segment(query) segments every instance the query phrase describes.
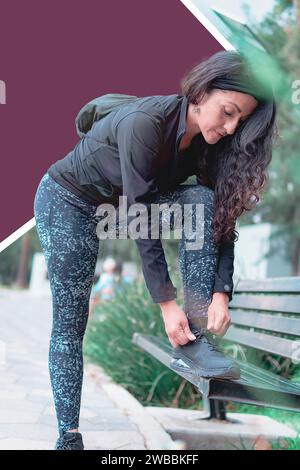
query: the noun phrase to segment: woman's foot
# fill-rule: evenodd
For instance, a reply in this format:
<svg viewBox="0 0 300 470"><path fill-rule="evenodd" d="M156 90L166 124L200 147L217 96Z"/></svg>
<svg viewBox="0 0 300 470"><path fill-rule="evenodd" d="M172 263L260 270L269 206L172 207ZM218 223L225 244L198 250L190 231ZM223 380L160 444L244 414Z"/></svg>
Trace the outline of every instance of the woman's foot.
<svg viewBox="0 0 300 470"><path fill-rule="evenodd" d="M57 440L57 441L55 445L55 450L84 450L84 447L81 433L77 432L71 432L67 431L62 434Z"/></svg>
<svg viewBox="0 0 300 470"><path fill-rule="evenodd" d="M232 380L238 380L240 377L240 369L237 363L229 357L226 357L206 335L201 330L196 333L194 332L196 339L185 344L185 345L174 348L170 364L170 368L177 371L206 378L216 378Z"/></svg>

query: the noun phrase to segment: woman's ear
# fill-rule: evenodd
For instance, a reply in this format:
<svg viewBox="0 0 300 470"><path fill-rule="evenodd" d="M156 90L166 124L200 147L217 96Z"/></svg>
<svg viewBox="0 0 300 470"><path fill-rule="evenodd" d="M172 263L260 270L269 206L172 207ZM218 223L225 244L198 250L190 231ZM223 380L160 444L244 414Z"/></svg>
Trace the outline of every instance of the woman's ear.
<svg viewBox="0 0 300 470"><path fill-rule="evenodd" d="M200 104L204 104L208 99L211 93L211 90L206 90L208 91L203 91L197 95L197 96L194 101L194 104L199 106Z"/></svg>

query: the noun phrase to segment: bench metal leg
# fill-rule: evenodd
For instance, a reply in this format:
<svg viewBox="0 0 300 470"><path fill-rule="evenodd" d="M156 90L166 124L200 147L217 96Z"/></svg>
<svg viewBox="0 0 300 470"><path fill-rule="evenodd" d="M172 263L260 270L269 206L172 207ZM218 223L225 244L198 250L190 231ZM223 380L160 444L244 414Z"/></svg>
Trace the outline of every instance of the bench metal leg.
<svg viewBox="0 0 300 470"><path fill-rule="evenodd" d="M208 399L210 408L210 419L226 420L226 404L224 401L218 400Z"/></svg>
<svg viewBox="0 0 300 470"><path fill-rule="evenodd" d="M216 400L207 398L203 396L203 403L204 411L203 416L199 419L216 419L224 421L226 421L226 402L221 400Z"/></svg>
<svg viewBox="0 0 300 470"><path fill-rule="evenodd" d="M203 396L203 411L197 411L188 418L192 421L216 419L220 421L227 421L226 414L226 402L221 400L211 399Z"/></svg>

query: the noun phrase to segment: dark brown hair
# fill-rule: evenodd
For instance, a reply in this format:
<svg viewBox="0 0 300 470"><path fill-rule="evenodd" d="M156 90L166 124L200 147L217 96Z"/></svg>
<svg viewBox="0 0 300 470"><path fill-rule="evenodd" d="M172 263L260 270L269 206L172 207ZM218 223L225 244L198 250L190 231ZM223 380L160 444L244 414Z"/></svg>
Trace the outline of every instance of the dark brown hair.
<svg viewBox="0 0 300 470"><path fill-rule="evenodd" d="M272 158L272 143L277 131L275 122L276 106L274 99L269 98L274 94L269 90L268 99L260 101L251 115L237 127L233 135L227 135L214 145L207 144L200 133L197 137L198 143L201 150L197 164L197 182L214 190L215 205L214 218L214 240L216 244L230 240L237 241L238 233L235 229L237 218L245 212L254 209L260 201L263 190L268 180L266 169ZM249 77L251 69L244 56L237 51L221 51L203 61L192 69L181 81L182 94L186 96L189 103L197 104L205 92L209 93L214 89L213 81L223 76L229 79L235 80L244 76Z"/></svg>

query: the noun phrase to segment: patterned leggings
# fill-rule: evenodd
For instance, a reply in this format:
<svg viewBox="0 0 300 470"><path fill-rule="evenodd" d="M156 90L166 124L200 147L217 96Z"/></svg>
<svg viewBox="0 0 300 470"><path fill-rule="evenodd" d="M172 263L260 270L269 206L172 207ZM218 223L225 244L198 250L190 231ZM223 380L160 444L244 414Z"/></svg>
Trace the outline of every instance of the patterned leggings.
<svg viewBox="0 0 300 470"><path fill-rule="evenodd" d="M89 302L99 247L99 240L96 233L96 227L100 217L96 213L97 206L88 203L57 183L46 173L41 180L37 189L34 201L34 212L37 231L46 261L52 295L53 319L49 351L49 369L59 430L60 434L69 429L78 428L79 422L83 369L82 344L88 318ZM185 204L203 203L204 207L203 217L201 222L205 227L203 248L190 250L186 249L187 236L183 233L179 241L179 266L182 279L184 296L184 307L191 329L204 326L207 320L207 309L211 301L219 250L212 240L213 191L203 186L182 184L173 189L160 194L156 202L160 204L166 203L170 205L174 203ZM171 217L171 230L175 219ZM195 229L196 218L193 219L193 226ZM195 211L192 210L192 219Z"/></svg>

